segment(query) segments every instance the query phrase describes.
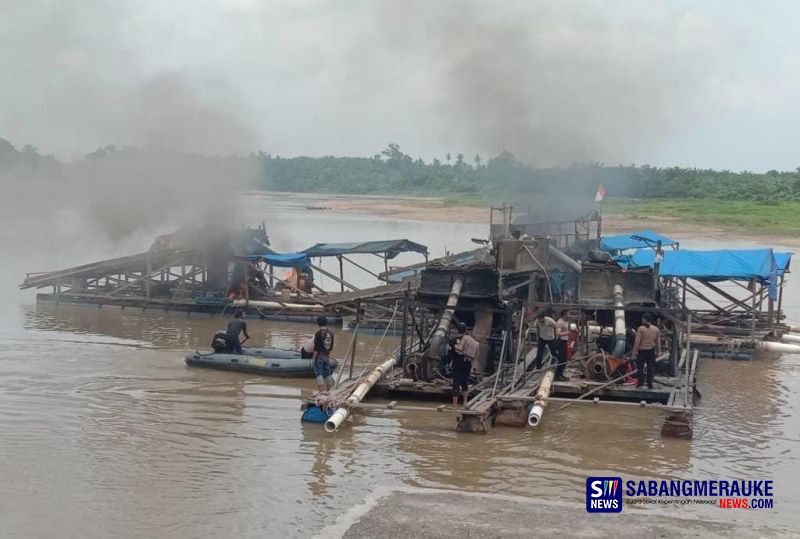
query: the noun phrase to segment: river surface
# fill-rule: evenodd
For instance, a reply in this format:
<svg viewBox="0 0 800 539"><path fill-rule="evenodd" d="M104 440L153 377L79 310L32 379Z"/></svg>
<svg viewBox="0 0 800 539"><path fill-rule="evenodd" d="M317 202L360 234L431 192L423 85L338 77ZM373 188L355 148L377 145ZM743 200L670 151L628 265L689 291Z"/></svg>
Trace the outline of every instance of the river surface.
<svg viewBox="0 0 800 539"><path fill-rule="evenodd" d="M11 210L0 214L0 535L19 537L131 537L306 536L316 533L378 486L411 485L548 498L584 506L586 475L619 475L625 478L774 479L775 508L767 511L731 511L705 506L657 509L790 531L800 529L800 356L762 357L749 362L701 360L698 385L703 397L695 412L693 441L662 438L660 412L627 407L571 407L562 411L551 408L537 430L498 427L490 436L455 432L452 415L413 415L386 412L358 415L333 436L300 421L300 403L313 389L313 381L283 381L243 374L187 368L182 360L187 351L207 347L214 331L227 323L222 318L126 309L36 305L34 292L17 290L25 272L48 270L147 248L152 238L148 232L118 243L95 241L70 212L51 211L47 215ZM485 224L435 224L320 211L252 195L244 200L249 225L265 220L278 249L298 249L323 241L348 241L405 237L429 245L434 256L475 246L469 238L487 235ZM253 339L282 347L295 346L314 329L307 325L250 320ZM396 339L361 335L357 349L359 363L384 356L396 346ZM795 323L800 319L800 285L790 283L783 306ZM720 245L681 237L687 247ZM350 334L339 333L336 348L346 347ZM413 526L398 533L413 537ZM393 263L416 261L413 255Z"/></svg>

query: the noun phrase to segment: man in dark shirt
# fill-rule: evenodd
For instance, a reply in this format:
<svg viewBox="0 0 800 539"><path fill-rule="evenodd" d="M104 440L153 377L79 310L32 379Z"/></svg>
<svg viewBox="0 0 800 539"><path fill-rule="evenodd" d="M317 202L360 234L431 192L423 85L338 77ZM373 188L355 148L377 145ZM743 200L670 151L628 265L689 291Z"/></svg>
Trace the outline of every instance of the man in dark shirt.
<svg viewBox="0 0 800 539"><path fill-rule="evenodd" d="M237 311L234 316L234 319L229 322L226 334L227 345L229 353L242 354L242 350L241 343L239 339L239 334L243 333L246 340L250 338L247 332L246 322L244 321L242 311Z"/></svg>
<svg viewBox="0 0 800 539"><path fill-rule="evenodd" d="M327 327L327 317L321 316L317 318L319 328L314 337L314 349L312 361L316 378L316 382L320 393L329 391L333 384L330 362L331 354L334 344L334 335Z"/></svg>

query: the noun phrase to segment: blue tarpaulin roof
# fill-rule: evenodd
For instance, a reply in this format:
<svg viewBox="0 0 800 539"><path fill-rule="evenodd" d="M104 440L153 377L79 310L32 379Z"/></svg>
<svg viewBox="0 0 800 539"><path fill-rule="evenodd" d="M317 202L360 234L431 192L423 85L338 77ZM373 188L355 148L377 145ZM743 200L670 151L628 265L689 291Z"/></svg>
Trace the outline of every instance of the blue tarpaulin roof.
<svg viewBox="0 0 800 539"><path fill-rule="evenodd" d="M678 244L679 242L650 230L642 230L627 234L602 237L600 245L601 249L608 252L651 247L655 247L658 241L661 241L664 247Z"/></svg>
<svg viewBox="0 0 800 539"><path fill-rule="evenodd" d="M265 259L268 265L278 267L297 267L302 268L308 266L310 262L308 255L304 253L268 253L270 254L254 255L247 256L249 259L254 260L260 257Z"/></svg>
<svg viewBox="0 0 800 539"><path fill-rule="evenodd" d="M769 281L772 275L781 276L788 270L792 253L774 253L772 249L733 250L688 250L666 251L658 273L664 277L689 278L713 280L740 279L758 279ZM638 250L631 254L615 257L615 262L623 268L644 267L653 267L656 252L649 248Z"/></svg>
<svg viewBox="0 0 800 539"><path fill-rule="evenodd" d="M389 240L346 243L320 243L302 251L310 257L318 257L335 256L349 254L362 254L366 253L383 254L385 253L389 259L396 257L400 252L415 252L426 254L428 250L426 246L406 239L400 239L398 240Z"/></svg>
<svg viewBox="0 0 800 539"><path fill-rule="evenodd" d="M788 252L774 252L774 256L776 261L777 271L778 276L783 275L789 268L791 261L792 253Z"/></svg>

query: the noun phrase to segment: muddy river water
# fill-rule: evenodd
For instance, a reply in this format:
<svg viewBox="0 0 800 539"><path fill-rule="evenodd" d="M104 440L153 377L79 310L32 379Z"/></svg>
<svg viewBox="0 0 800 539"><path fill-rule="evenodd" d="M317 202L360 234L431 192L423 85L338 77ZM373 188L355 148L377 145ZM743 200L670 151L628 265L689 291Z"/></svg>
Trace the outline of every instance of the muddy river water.
<svg viewBox="0 0 800 539"><path fill-rule="evenodd" d="M784 531L800 529L800 356L760 357L750 362L701 360L698 386L703 398L695 412L693 441L661 438L659 412L627 407L571 407L563 411L549 410L538 430L499 428L490 436L455 433L452 415L406 415L381 412L360 416L332 436L318 426L300 424L299 404L313 389L313 381L283 381L249 375L187 368L182 359L187 351L207 347L214 330L225 326L225 319L129 309L36 305L34 292L16 289L27 271L54 269L149 247L150 232L117 244L92 241L73 216L55 211L46 216L6 211L0 219L0 536L129 537L306 536L318 531L378 486L409 485L518 495L560 500L583 506L586 475L619 475L626 479L774 479L775 507L764 511L732 511L703 505L657 509L695 517L745 522ZM277 249L300 249L320 241L344 241L406 237L428 245L434 254L471 248L470 237L486 236L486 224L436 224L306 210L303 205L250 196L245 201L248 223L266 221ZM296 346L313 328L307 325L251 320L253 339L283 347ZM791 319L800 322L800 283L791 281L783 304ZM360 336L357 352L363 363L375 352L380 336ZM384 355L397 344L389 337L379 345ZM686 246L712 246L704 241L681 238ZM337 347L346 346L350 334L340 334Z"/></svg>

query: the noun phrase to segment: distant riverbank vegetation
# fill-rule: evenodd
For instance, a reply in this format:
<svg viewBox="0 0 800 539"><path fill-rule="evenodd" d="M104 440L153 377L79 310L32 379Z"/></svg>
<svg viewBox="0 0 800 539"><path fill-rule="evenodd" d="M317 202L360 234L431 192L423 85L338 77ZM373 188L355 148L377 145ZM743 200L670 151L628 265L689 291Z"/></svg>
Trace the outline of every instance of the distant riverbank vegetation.
<svg viewBox="0 0 800 539"><path fill-rule="evenodd" d="M599 186L603 185L609 197L605 204L607 210L634 215L659 215L715 224L752 228L760 226L779 232L800 232L800 170L757 172L640 165L608 166L592 163L553 167L538 167L526 164L507 151L492 157L477 155L449 154L427 161L405 154L397 144L391 144L371 157L281 157L261 152L245 156L210 157L192 156L224 175L229 168L238 177L248 170L248 185L239 187L291 192L388 195L397 194L442 197L448 204L481 205L505 201L514 202L569 198L582 208L592 201ZM9 143L0 139L0 172L21 164L54 172L63 164L27 145L19 152ZM83 162L112 159L124 154L127 162L141 150L108 146L86 156Z"/></svg>
<svg viewBox="0 0 800 539"><path fill-rule="evenodd" d="M706 198L763 202L800 201L800 169L792 171L770 171L765 173L722 171L707 169L672 167L667 168L631 165L607 166L593 163L558 167L535 167L521 162L508 152L489 158L476 155L469 158L461 154L452 154L426 162L403 153L397 145L391 143L388 148L370 158L348 157L302 157L286 158L261 154L265 170L262 187L271 190L365 194L393 193L450 195L469 200L514 198L519 194L546 194L566 191L577 196L593 196L601 184L611 197L691 199Z"/></svg>

